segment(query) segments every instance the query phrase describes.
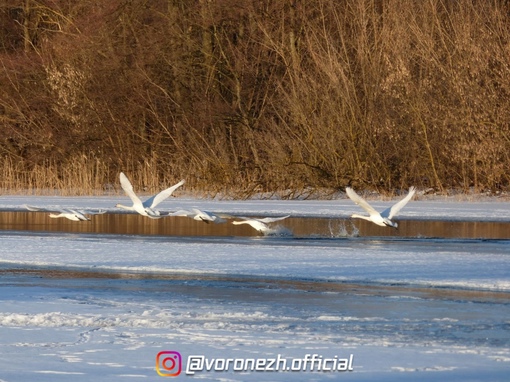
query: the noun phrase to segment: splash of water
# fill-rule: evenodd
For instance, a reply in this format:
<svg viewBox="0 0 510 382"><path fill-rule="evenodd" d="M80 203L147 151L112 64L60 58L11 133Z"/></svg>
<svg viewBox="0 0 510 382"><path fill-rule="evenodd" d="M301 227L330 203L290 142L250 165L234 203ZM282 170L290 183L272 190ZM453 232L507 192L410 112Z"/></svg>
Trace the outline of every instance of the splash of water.
<svg viewBox="0 0 510 382"><path fill-rule="evenodd" d="M293 236L293 231L288 228L283 226L277 225L268 231L264 233L264 236L279 236L288 237Z"/></svg>
<svg viewBox="0 0 510 382"><path fill-rule="evenodd" d="M346 237L359 237L359 229L355 226L351 220L343 221L345 220L335 220L331 219L328 224L330 235L331 238Z"/></svg>

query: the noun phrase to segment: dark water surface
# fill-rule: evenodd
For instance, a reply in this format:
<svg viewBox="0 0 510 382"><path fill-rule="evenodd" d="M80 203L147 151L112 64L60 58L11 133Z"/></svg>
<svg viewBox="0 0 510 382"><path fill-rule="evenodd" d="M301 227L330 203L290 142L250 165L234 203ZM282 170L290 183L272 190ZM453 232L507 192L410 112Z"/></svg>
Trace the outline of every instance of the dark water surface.
<svg viewBox="0 0 510 382"><path fill-rule="evenodd" d="M217 224L208 224L183 217L167 217L155 220L135 214L116 214L110 213L92 216L90 221L76 222L65 219L51 219L46 212L5 212L0 212L0 230L65 232L119 234L161 235L172 236L256 236L260 234L248 225L233 225L230 219L227 223ZM399 228L380 227L370 222L357 219L315 218L309 217L291 217L273 224L277 234L288 235L293 235L297 237L338 237L361 236L387 236L421 238L465 238L488 239L510 239L510 222L444 221L420 220L398 220Z"/></svg>

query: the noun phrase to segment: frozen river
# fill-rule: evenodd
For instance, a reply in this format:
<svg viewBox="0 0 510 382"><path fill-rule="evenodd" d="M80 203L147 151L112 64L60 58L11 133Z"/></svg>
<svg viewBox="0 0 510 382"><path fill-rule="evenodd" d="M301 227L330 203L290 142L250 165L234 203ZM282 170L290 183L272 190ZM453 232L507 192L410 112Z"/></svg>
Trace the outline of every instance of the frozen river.
<svg viewBox="0 0 510 382"><path fill-rule="evenodd" d="M17 225L0 227L0 380L76 381L157 380L180 370L179 379L196 378L203 380L234 381L338 380L373 381L423 380L506 381L510 365L510 240L504 238L505 219L499 211L487 209L494 218L488 220L463 217L472 224L440 235L434 215L420 220L411 210L413 220L405 221L398 232L369 234L361 223L337 220L336 216L299 216L306 219L280 223L285 236L261 237L248 229L212 235L206 232L203 223L184 220L182 225L190 225L182 235L153 232L160 223L142 219L142 232L137 232L129 215L101 215L108 223L92 222L86 229L79 223L52 220L14 208L9 219ZM248 214L282 214L290 208L284 203L265 204L268 211L233 203L221 211ZM101 233L90 229L95 224L118 225L126 231ZM459 224L464 206L452 211L449 224ZM498 232L495 238L482 233L479 220L486 225L483 232Z"/></svg>

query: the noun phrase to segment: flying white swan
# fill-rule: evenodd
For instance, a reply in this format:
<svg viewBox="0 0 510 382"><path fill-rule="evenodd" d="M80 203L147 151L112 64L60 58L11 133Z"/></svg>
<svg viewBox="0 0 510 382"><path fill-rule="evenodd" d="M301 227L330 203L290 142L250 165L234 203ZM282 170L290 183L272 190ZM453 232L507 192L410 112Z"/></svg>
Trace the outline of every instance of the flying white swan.
<svg viewBox="0 0 510 382"><path fill-rule="evenodd" d="M40 211L51 212L49 216L52 218L66 218L73 221L90 221L91 219L84 215L90 215L103 214L107 211L101 210L96 211L88 210L79 210L64 208L63 209L59 208L52 209L50 208L44 208L26 205L24 206L30 211Z"/></svg>
<svg viewBox="0 0 510 382"><path fill-rule="evenodd" d="M232 224L237 225L244 224L248 224L261 233L266 234L272 231L268 224L274 222L282 220L291 216L289 215L286 216L273 218L269 217L259 219L257 218L253 218L241 217L242 221L233 221Z"/></svg>
<svg viewBox="0 0 510 382"><path fill-rule="evenodd" d="M404 198L389 208L380 213L378 212L371 206L351 188L347 187L346 192L349 198L355 203L364 209L370 216L366 216L355 214L351 215L352 218L359 218L371 221L380 226L389 226L395 228L399 227L397 223L390 220L411 200L414 195L416 190L415 187L410 187L408 195Z"/></svg>
<svg viewBox="0 0 510 382"><path fill-rule="evenodd" d="M232 216L221 214L216 214L211 212L200 210L196 208L193 208L189 210L179 210L175 212L168 215L169 216L182 216L194 219L194 220L201 221L208 223L214 222L215 223L222 223L226 222L226 218L230 218Z"/></svg>
<svg viewBox="0 0 510 382"><path fill-rule="evenodd" d="M161 218L160 212L154 209L157 205L170 196L179 187L186 182L183 180L176 184L151 197L142 203L139 197L135 194L131 183L124 173L120 172L120 180L121 186L127 195L132 200L133 204L132 206L127 206L120 204L116 204L116 207L131 211L134 211L144 216L155 219Z"/></svg>

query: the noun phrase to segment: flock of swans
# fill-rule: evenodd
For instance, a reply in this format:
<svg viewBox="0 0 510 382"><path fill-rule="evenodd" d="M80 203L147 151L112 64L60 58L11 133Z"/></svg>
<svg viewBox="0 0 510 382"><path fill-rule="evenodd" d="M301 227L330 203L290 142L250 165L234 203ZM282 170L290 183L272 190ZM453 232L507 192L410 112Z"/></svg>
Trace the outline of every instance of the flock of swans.
<svg viewBox="0 0 510 382"><path fill-rule="evenodd" d="M242 219L231 221L235 225L248 224L262 234L266 234L272 231L270 224L290 217L290 215L279 217L253 218L235 216L224 214L218 214L193 208L189 210L180 210L173 212L164 214L155 208L163 201L172 195L172 193L186 182L183 180L151 197L143 202L136 194L131 183L125 174L121 171L120 176L120 183L122 188L134 205L128 206L120 204L116 204L116 208L121 208L125 210L135 212L143 216L153 219L158 219L169 216L180 216L189 218L207 223L225 223L229 219ZM369 203L360 196L352 189L352 188L346 187L346 193L349 198L367 212L368 216L356 214L352 214L350 218L358 218L370 221L377 225L398 228L398 224L391 220L413 197L416 191L415 187L411 187L407 196L392 206L381 212L376 211ZM73 221L87 221L92 220L87 215L105 214L106 210L100 210L53 209L24 205L30 211L41 211L50 212L50 218L66 218Z"/></svg>

